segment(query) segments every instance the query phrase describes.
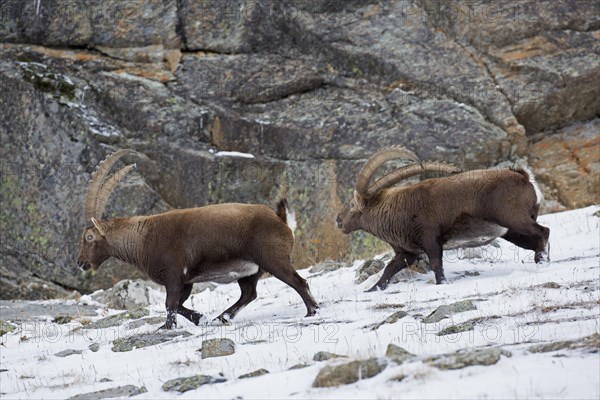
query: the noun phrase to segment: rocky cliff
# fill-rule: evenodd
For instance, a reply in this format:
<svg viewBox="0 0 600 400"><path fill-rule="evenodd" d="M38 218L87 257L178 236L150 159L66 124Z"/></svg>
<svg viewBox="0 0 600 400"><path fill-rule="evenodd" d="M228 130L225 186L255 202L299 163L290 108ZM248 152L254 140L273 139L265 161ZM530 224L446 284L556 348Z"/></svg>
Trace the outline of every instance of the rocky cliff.
<svg viewBox="0 0 600 400"><path fill-rule="evenodd" d="M5 0L0 3L0 56L1 222L0 298L45 298L67 295L73 288L84 293L136 275L134 268L112 261L92 275L79 273L74 266L82 227L82 205L90 172L107 153L119 148L133 148L144 154L136 172L112 195L107 216L124 216L229 201L273 204L277 196L286 193L298 216L299 228L294 255L296 265L303 266L328 258L350 258L386 248L366 235L344 236L333 225L338 207L348 199L356 173L369 155L382 146L401 142L423 158L451 161L465 168L491 167L502 163L528 160L538 173L546 195L546 211L577 207L599 202L600 138L600 3L592 1L395 1L353 0L341 2L325 0L285 1L259 0L142 0L90 2L82 0ZM233 151L254 155L244 157L223 151Z"/></svg>

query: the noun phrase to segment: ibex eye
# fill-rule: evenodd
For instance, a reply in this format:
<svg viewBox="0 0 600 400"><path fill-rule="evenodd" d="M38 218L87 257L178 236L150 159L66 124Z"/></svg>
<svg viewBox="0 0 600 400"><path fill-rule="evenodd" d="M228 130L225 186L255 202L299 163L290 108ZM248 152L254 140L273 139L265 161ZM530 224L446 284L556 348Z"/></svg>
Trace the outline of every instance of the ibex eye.
<svg viewBox="0 0 600 400"><path fill-rule="evenodd" d="M93 240L93 236L91 235L87 235L86 239L89 241Z"/></svg>

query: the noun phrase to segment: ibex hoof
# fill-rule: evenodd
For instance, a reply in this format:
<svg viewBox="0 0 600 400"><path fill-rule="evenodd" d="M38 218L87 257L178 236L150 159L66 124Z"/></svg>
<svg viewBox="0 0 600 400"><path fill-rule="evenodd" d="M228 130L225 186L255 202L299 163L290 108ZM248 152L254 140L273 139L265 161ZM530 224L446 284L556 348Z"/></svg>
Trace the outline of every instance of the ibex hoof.
<svg viewBox="0 0 600 400"><path fill-rule="evenodd" d="M318 308L316 308L308 310L306 315L304 316L307 317L311 317L316 315L318 310Z"/></svg>
<svg viewBox="0 0 600 400"><path fill-rule="evenodd" d="M158 329L162 329L171 330L169 329L177 328L177 312L169 309L167 309L167 316L165 324Z"/></svg>
<svg viewBox="0 0 600 400"><path fill-rule="evenodd" d="M220 315L214 320L217 320L225 325L230 325L231 323L231 318L229 314L224 313Z"/></svg>
<svg viewBox="0 0 600 400"><path fill-rule="evenodd" d="M194 311L191 315L191 322L198 326L203 318L203 315L198 312Z"/></svg>
<svg viewBox="0 0 600 400"><path fill-rule="evenodd" d="M164 330L170 330L177 327L177 325L175 324L173 324L168 321L166 323L159 327L157 331Z"/></svg>
<svg viewBox="0 0 600 400"><path fill-rule="evenodd" d="M375 285L369 289L364 292L368 292L366 293L370 292L383 291L388 286L386 285L379 285L377 284Z"/></svg>
<svg viewBox="0 0 600 400"><path fill-rule="evenodd" d="M549 258L548 252L544 251L538 253L536 253L534 257L535 264L536 263L546 264L550 261Z"/></svg>

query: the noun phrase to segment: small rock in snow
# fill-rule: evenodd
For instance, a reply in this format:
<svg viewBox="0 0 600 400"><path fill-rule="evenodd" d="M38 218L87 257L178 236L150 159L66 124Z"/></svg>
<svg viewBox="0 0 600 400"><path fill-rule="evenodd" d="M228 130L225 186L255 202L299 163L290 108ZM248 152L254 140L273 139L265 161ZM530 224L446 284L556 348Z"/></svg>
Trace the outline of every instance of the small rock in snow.
<svg viewBox="0 0 600 400"><path fill-rule="evenodd" d="M227 356L235 353L235 343L231 339L225 338L219 338L206 340L202 343L201 356L204 360L206 358Z"/></svg>
<svg viewBox="0 0 600 400"><path fill-rule="evenodd" d="M113 343L112 352L125 352L141 348L164 343L173 339L179 336L187 337L192 335L188 332L174 331L158 331L160 332L140 334L121 339L116 339Z"/></svg>
<svg viewBox="0 0 600 400"><path fill-rule="evenodd" d="M96 321L83 327L83 329L102 329L110 327L117 326L127 320L134 319L138 319L149 315L149 311L144 308L139 308L126 312L109 316Z"/></svg>
<svg viewBox="0 0 600 400"><path fill-rule="evenodd" d="M249 373L243 374L238 377L238 379L243 379L260 376L264 375L269 373L269 371L265 369L262 368L255 371Z"/></svg>
<svg viewBox="0 0 600 400"><path fill-rule="evenodd" d="M431 362L432 365L440 369L447 370L451 370L465 368L465 367L478 365L483 366L487 366L495 364L499 361L501 355L507 355L511 353L506 352L499 348L490 348L486 349L469 350L465 352L459 351L455 353L437 356L435 356L427 360Z"/></svg>
<svg viewBox="0 0 600 400"><path fill-rule="evenodd" d="M76 395L69 398L69 400L93 400L109 398L114 398L131 397L143 393L147 391L145 387L137 387L133 385L127 385L93 392Z"/></svg>
<svg viewBox="0 0 600 400"><path fill-rule="evenodd" d="M199 388L199 387L207 384L211 384L224 382L227 380L223 378L216 378L211 376L205 375L194 375L194 376L178 378L170 380L166 382L161 386L164 391L176 391L182 393Z"/></svg>
<svg viewBox="0 0 600 400"><path fill-rule="evenodd" d="M471 300L465 300L459 302L448 305L444 305L440 306L429 315L423 319L423 323L433 323L438 322L448 317L453 314L467 311L476 310L477 308Z"/></svg>
<svg viewBox="0 0 600 400"><path fill-rule="evenodd" d="M323 361L325 361L334 358L341 358L348 357L344 355L340 355L333 353L323 351L319 351L321 352L317 352L313 357L313 360L318 362Z"/></svg>
<svg viewBox="0 0 600 400"><path fill-rule="evenodd" d="M313 387L331 387L349 384L356 382L362 379L370 378L382 372L386 365L386 361L375 358L364 360L359 360L339 365L333 366L328 365L321 369L318 374L313 383Z"/></svg>
<svg viewBox="0 0 600 400"><path fill-rule="evenodd" d="M82 350L68 349L66 349L55 354L55 356L60 357L65 357L78 354L82 354Z"/></svg>
<svg viewBox="0 0 600 400"><path fill-rule="evenodd" d="M409 359L415 357L415 355L409 352L403 348L391 343L387 345L386 356L391 359L397 363L400 364Z"/></svg>

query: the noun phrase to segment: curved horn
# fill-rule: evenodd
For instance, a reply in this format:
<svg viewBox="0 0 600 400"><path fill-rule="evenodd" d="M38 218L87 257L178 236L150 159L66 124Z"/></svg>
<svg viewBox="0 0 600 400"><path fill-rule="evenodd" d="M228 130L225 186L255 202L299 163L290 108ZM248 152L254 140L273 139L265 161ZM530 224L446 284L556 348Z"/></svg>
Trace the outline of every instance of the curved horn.
<svg viewBox="0 0 600 400"><path fill-rule="evenodd" d="M128 165L109 177L105 182L100 189L97 196L96 207L95 213L99 218L103 215L105 208L106 203L110 195L120 181L132 170L136 167L136 163Z"/></svg>
<svg viewBox="0 0 600 400"><path fill-rule="evenodd" d="M411 151L401 146L391 146L382 149L373 154L364 165L358 175L355 189L362 197L368 197L368 191L369 183L377 169L387 161L395 159L407 159L415 162L419 162L418 157Z"/></svg>
<svg viewBox="0 0 600 400"><path fill-rule="evenodd" d="M456 173L463 172L460 168L453 165L442 162L427 161L421 164L413 164L399 168L387 174L379 179L370 186L367 193L369 197L377 194L382 190L393 186L399 182L410 177L428 172L437 172L448 175Z"/></svg>
<svg viewBox="0 0 600 400"><path fill-rule="evenodd" d="M106 157L105 160L101 161L92 174L90 183L88 189L84 211L84 219L86 224L90 223L92 217L99 219L102 217L96 214L97 206L97 200L98 194L103 185L107 175L112 166L122 157L127 154L138 154L137 152L127 149L122 149Z"/></svg>

